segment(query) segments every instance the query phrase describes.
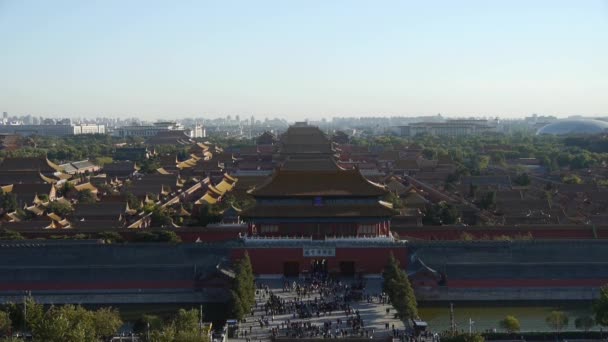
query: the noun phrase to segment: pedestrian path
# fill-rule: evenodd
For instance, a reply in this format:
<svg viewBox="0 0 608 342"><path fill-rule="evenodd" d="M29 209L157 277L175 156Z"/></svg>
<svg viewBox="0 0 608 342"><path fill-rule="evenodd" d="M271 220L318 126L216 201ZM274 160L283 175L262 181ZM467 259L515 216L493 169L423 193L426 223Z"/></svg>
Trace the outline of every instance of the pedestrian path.
<svg viewBox="0 0 608 342"><path fill-rule="evenodd" d="M337 321L339 319L346 323L347 317L344 311L338 310L318 315L314 314L311 318L295 318L293 313L278 315L267 315L263 308L269 297L262 290L256 296L256 306L253 311L253 315L247 315L244 323L240 323L239 335L238 339L229 339L236 341L267 341L271 339L271 328L282 328L281 324L288 320L292 323L306 322L316 326L322 326L327 322L332 322L332 330L338 328ZM391 305L381 303L377 300L372 302L364 300L351 302L352 310L357 310L364 323L364 329L370 338L378 339L392 336L394 332L403 332L405 328L403 322L394 318L394 310ZM296 293L284 291L283 287L284 283L279 280L258 281L263 286L267 286L270 291L280 298L289 301L296 298ZM377 297L381 292L381 279L367 280L363 294L365 299L368 295ZM303 300L313 300L318 294L312 293ZM258 323L264 319L268 319L268 326Z"/></svg>

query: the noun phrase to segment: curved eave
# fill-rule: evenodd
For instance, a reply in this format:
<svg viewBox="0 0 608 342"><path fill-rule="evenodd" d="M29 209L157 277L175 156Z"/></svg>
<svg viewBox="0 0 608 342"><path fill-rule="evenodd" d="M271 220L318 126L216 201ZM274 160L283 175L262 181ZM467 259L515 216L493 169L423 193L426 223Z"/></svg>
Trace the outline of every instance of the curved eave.
<svg viewBox="0 0 608 342"><path fill-rule="evenodd" d="M43 181L48 182L46 183L53 184L58 182L58 181L49 177L46 176L41 173L39 173L39 175Z"/></svg>

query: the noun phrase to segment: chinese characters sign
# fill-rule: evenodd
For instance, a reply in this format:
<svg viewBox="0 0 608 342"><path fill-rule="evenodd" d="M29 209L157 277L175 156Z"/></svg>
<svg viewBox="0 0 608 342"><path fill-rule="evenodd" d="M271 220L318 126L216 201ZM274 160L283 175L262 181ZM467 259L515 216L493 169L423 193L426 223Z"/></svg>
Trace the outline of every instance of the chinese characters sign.
<svg viewBox="0 0 608 342"><path fill-rule="evenodd" d="M303 247L303 253L304 257L335 257L335 248L333 247Z"/></svg>

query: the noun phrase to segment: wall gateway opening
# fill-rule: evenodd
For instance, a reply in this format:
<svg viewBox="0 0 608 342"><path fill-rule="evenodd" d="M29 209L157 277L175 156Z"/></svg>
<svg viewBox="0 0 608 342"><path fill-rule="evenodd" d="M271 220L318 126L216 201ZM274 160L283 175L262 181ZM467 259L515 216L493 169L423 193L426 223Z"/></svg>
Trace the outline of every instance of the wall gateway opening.
<svg viewBox="0 0 608 342"><path fill-rule="evenodd" d="M355 270L355 262L353 261L343 261L339 263L340 270L340 274L343 276L354 276L356 271Z"/></svg>
<svg viewBox="0 0 608 342"><path fill-rule="evenodd" d="M300 271L299 273L300 266L298 262L290 261L286 262L284 262L283 268L283 272L285 277L295 277L299 276Z"/></svg>
<svg viewBox="0 0 608 342"><path fill-rule="evenodd" d="M311 261L311 270L312 274L322 275L326 275L328 271L328 264L326 259L314 259L312 260Z"/></svg>

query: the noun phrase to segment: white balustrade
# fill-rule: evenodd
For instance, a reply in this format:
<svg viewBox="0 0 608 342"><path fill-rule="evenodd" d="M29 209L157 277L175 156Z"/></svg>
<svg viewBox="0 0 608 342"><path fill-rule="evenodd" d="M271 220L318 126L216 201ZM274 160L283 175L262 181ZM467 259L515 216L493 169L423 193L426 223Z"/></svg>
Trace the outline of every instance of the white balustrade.
<svg viewBox="0 0 608 342"><path fill-rule="evenodd" d="M340 242L363 243L390 243L396 241L394 237L390 235L383 235L381 236L327 236L322 240L313 240L320 242ZM310 236L254 236L240 235L240 238L247 243L273 243L296 242L310 242L314 239Z"/></svg>

